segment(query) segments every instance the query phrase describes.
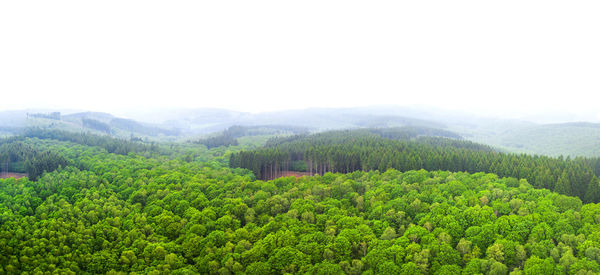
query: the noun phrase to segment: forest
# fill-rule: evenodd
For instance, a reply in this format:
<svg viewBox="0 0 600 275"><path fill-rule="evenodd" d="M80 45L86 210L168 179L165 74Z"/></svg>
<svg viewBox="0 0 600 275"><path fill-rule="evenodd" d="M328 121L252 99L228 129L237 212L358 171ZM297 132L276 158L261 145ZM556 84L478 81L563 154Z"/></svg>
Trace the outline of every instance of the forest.
<svg viewBox="0 0 600 275"><path fill-rule="evenodd" d="M30 179L35 180L45 172L51 172L59 168L67 166L69 162L65 157L53 150L42 150L33 144L21 138L10 138L8 139L0 140L0 172L12 172L27 173Z"/></svg>
<svg viewBox="0 0 600 275"><path fill-rule="evenodd" d="M597 274L600 269L600 205L546 188L528 177L538 167L565 182L569 176L590 173L590 181L595 180L594 159L564 159L503 153L487 146L461 140L418 135L382 135L375 131L337 132L272 139L263 148L252 149L243 145L210 148L194 143L149 144L88 134L55 132L33 129L23 136L1 140L0 145L4 156L23 163L59 159L58 165L38 166L42 173L35 178L0 179L0 274L197 274L574 274ZM312 160L314 176L286 177L264 180L260 170L233 167L244 155L262 156L266 159L276 157L284 167L287 160ZM28 153L14 156L13 150ZM555 179L548 176L549 187Z"/></svg>
<svg viewBox="0 0 600 275"><path fill-rule="evenodd" d="M208 149L224 146L238 145L238 139L245 136L273 135L292 134L304 134L308 132L307 128L300 127L276 125L260 126L241 126L235 125L230 127L218 134L207 137L194 141L193 143L205 145Z"/></svg>
<svg viewBox="0 0 600 275"><path fill-rule="evenodd" d="M546 188L562 194L576 196L587 202L600 202L600 187L598 179L600 175L600 158L557 158L542 156L499 152L491 147L464 140L414 134L412 129L399 128L394 130L365 129L355 130L333 131L309 135L302 135L268 140L264 148L243 151L230 155L230 166L251 169L257 177L264 180L276 178L285 170L301 170L322 175L328 172L337 172L346 173L359 170L368 171L376 170L383 171L392 168L403 171L424 169L430 171L440 170L475 173L480 172L493 173L503 177L512 177L526 179L536 188Z"/></svg>

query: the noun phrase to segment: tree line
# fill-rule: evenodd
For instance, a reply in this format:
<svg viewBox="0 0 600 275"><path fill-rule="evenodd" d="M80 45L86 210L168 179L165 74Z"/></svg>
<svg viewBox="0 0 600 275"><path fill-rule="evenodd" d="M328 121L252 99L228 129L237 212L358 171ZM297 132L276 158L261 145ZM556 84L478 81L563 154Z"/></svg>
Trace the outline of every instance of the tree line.
<svg viewBox="0 0 600 275"><path fill-rule="evenodd" d="M97 146L105 149L110 153L125 155L133 152L137 153L157 151L158 147L155 143L147 144L140 142L116 138L108 136L98 135L85 132L78 132L80 133L60 130L50 130L37 127L33 128L26 128L22 135L23 137L43 139L49 139L76 143L88 146Z"/></svg>
<svg viewBox="0 0 600 275"><path fill-rule="evenodd" d="M600 187L598 179L600 172L600 158L555 158L543 156L497 152L490 147L468 141L435 137L420 137L409 139L389 139L365 130L329 131L319 134L281 138L268 142L264 148L239 152L230 156L230 166L251 169L258 178L265 180L276 178L285 170L299 166L290 164L299 161L305 162L306 172L323 175L328 172L348 173L359 170L366 171L376 170L383 171L393 168L402 171L424 169L432 171L437 170L494 173L502 177L512 177L526 179L536 188L546 188L563 194L576 196L587 202L600 202Z"/></svg>
<svg viewBox="0 0 600 275"><path fill-rule="evenodd" d="M288 133L304 133L308 132L308 129L302 127L281 125L255 126L243 126L235 125L228 128L222 132L208 137L193 141L196 144L203 144L209 149L224 146L238 146L238 138L246 136L267 135L274 135Z"/></svg>
<svg viewBox="0 0 600 275"><path fill-rule="evenodd" d="M54 150L41 150L21 139L17 138L12 138L7 141L0 142L0 170L3 172L11 172L26 173L31 180L37 180L44 172L51 172L61 167L65 167L71 163L65 157Z"/></svg>

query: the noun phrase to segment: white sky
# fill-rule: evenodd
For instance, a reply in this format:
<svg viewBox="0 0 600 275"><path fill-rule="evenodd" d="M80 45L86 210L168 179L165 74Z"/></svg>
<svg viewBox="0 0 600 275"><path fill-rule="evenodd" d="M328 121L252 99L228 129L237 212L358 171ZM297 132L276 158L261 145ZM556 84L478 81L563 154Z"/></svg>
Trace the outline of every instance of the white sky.
<svg viewBox="0 0 600 275"><path fill-rule="evenodd" d="M134 110L181 107L217 107L254 112L309 107L344 107L383 104L421 104L483 112L595 111L600 94L600 1L325 1L78 1L0 1L0 109L41 108L72 108L102 111Z"/></svg>

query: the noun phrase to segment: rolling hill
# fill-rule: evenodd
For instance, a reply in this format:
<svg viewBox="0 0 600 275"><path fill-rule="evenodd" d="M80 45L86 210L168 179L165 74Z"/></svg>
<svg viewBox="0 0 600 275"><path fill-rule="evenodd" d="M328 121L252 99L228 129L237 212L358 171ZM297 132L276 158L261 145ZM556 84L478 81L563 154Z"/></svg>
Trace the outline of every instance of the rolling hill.
<svg viewBox="0 0 600 275"><path fill-rule="evenodd" d="M494 136L489 136L478 141L508 149L512 151L540 154L552 156L578 156L595 157L600 156L600 124L596 123L578 122L580 123L568 123L539 125L528 127L521 127L505 131Z"/></svg>
<svg viewBox="0 0 600 275"><path fill-rule="evenodd" d="M154 139L179 140L186 140L212 136L233 126L254 127L264 128L268 131L278 131L278 127L303 128L311 132L344 129L404 127L423 127L451 131L466 139L496 147L505 151L520 152L552 156L582 156L595 157L600 156L600 124L585 122L575 122L555 124L543 124L522 120L478 116L461 112L421 107L374 106L355 108L318 108L259 113L252 113L233 111L222 109L207 109L169 110L132 114L122 117L107 113L95 112L79 112L63 113L58 120L42 114L49 114L58 110L25 110L0 112L0 135L4 136L17 133L27 127L38 127L79 132L86 131L98 134L110 134L114 136L127 138L131 136Z"/></svg>

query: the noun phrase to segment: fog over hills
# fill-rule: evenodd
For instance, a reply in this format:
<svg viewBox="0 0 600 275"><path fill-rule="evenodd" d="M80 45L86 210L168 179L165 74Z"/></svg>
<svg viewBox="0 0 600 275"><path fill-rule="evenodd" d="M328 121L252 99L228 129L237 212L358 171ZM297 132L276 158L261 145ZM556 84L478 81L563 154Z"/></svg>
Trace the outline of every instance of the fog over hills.
<svg viewBox="0 0 600 275"><path fill-rule="evenodd" d="M28 127L45 127L73 131L88 131L123 137L137 136L149 138L188 139L222 131L234 125L245 126L278 126L299 127L314 132L335 129L358 128L377 128L411 126L449 130L465 138L497 147L509 151L549 155L592 156L600 156L600 124L595 123L594 114L553 113L549 115L544 113L516 118L509 118L497 116L483 116L461 111L446 110L427 106L394 106L386 105L351 108L316 108L254 113L212 108L186 109L174 109L139 112L124 112L118 115L108 113L87 111L35 109L6 111L0 112L0 132L6 136ZM49 115L56 112L60 112L60 119Z"/></svg>

